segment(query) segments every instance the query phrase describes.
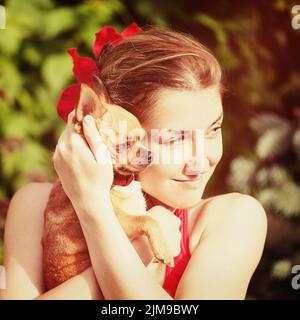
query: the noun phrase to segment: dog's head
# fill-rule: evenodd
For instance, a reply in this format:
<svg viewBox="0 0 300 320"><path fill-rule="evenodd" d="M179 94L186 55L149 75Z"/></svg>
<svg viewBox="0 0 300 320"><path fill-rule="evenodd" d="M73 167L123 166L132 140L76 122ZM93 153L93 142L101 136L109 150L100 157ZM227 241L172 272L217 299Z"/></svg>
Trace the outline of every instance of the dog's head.
<svg viewBox="0 0 300 320"><path fill-rule="evenodd" d="M113 162L114 171L124 176L131 175L142 171L152 162L153 158L152 152L143 145L143 141L146 133L135 116L123 108L117 105L111 103L105 87L99 77L93 76L93 88L85 84L81 84L80 98L75 110L75 116L73 119L73 123L75 131L82 135L83 134L82 123L83 117L89 114L93 117L98 130L103 140L106 144L110 152Z"/></svg>

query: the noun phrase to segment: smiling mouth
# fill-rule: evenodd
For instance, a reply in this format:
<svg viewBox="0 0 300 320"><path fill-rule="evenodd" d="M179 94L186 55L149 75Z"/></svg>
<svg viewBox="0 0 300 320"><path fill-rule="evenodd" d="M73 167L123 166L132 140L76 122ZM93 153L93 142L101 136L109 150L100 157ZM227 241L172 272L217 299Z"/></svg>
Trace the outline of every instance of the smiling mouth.
<svg viewBox="0 0 300 320"><path fill-rule="evenodd" d="M201 176L198 176L197 178L189 179L181 180L175 179L171 179L178 182L195 182L200 180L203 176L202 174Z"/></svg>

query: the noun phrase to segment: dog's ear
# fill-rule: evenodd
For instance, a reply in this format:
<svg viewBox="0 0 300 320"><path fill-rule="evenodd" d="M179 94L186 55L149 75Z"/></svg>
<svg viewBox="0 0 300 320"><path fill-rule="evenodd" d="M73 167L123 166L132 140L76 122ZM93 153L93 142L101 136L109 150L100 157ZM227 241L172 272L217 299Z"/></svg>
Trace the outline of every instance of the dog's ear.
<svg viewBox="0 0 300 320"><path fill-rule="evenodd" d="M101 101L105 104L110 104L112 103L108 93L101 79L95 75L92 76L93 84L93 88L96 93Z"/></svg>
<svg viewBox="0 0 300 320"><path fill-rule="evenodd" d="M75 116L73 119L76 131L81 133L82 129L82 121L84 117L89 114L94 118L96 123L98 123L106 112L107 110L104 105L104 104L99 98L92 88L90 88L87 84L81 83L80 94L79 100L77 105L75 109Z"/></svg>

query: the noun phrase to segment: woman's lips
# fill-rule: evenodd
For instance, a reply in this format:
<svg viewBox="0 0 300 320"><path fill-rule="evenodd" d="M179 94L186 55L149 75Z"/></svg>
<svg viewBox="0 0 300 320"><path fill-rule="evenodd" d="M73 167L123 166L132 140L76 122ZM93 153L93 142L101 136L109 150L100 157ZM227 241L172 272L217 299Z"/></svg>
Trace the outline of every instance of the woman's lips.
<svg viewBox="0 0 300 320"><path fill-rule="evenodd" d="M179 182L182 185L188 188L192 189L196 189L200 187L203 183L203 175L200 175L202 176L193 179L185 180L171 179L174 180L175 182Z"/></svg>
<svg viewBox="0 0 300 320"><path fill-rule="evenodd" d="M203 173L202 175L200 175L194 178L186 179L172 179L179 182L185 182L198 181L203 177Z"/></svg>

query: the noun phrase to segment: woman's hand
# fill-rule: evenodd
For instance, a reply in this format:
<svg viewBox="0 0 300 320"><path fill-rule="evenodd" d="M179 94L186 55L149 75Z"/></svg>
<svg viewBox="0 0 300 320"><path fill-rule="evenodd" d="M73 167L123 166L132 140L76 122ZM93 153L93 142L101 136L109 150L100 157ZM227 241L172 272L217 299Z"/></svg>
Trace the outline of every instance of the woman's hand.
<svg viewBox="0 0 300 320"><path fill-rule="evenodd" d="M156 205L146 212L148 214L157 221L159 225L164 237L166 241L172 256L175 257L180 253L181 249L181 241L182 235L179 229L181 222L180 218L179 218L170 211L162 206Z"/></svg>
<svg viewBox="0 0 300 320"><path fill-rule="evenodd" d="M112 160L108 150L103 142L100 134L97 129L92 116L85 116L83 123L83 129L86 140L74 131L72 120L75 114L74 109L69 115L67 125L60 137L58 142L52 159L54 167L59 177L65 192L71 201L73 205L84 205L99 198L99 193L103 193L105 196L109 196L109 192L113 181L113 173ZM93 121L88 124L88 118Z"/></svg>

